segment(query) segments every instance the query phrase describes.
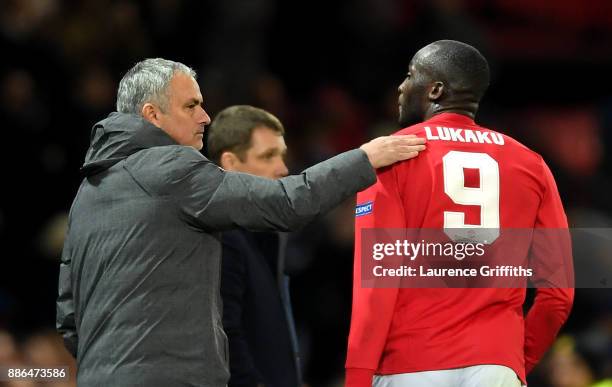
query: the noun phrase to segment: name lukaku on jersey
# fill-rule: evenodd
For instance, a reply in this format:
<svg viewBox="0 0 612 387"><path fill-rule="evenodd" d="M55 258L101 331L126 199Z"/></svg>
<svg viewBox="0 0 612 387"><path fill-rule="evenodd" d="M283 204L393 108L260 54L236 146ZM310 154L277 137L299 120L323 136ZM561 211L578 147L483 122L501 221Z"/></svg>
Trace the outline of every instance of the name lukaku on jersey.
<svg viewBox="0 0 612 387"><path fill-rule="evenodd" d="M428 141L429 140L440 140L461 142L470 143L491 144L504 145L504 139L502 135L497 133L466 129L459 129L437 126L433 131L430 127L426 126L424 127Z"/></svg>

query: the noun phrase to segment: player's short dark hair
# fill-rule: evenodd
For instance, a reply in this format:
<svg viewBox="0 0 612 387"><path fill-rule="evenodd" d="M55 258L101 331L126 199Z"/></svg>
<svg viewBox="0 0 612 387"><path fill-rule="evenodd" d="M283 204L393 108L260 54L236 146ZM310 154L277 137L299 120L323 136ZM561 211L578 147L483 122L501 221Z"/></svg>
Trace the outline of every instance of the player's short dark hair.
<svg viewBox="0 0 612 387"><path fill-rule="evenodd" d="M251 135L254 129L260 127L265 127L270 129L281 135L285 133L284 128L279 119L272 114L262 109L247 105L235 105L227 108L218 113L213 120L208 130L207 149L209 158L214 162L219 163L221 155L227 151L233 152L242 160L244 160L244 153L251 147Z"/></svg>
<svg viewBox="0 0 612 387"><path fill-rule="evenodd" d="M462 42L451 40L442 40L431 43L428 47L432 48L432 55L428 55L421 59L421 64L430 69L438 76L445 80L452 91L462 93L471 92L477 100L481 99L488 87L490 82L490 71L488 63L484 56L475 48L468 44Z"/></svg>

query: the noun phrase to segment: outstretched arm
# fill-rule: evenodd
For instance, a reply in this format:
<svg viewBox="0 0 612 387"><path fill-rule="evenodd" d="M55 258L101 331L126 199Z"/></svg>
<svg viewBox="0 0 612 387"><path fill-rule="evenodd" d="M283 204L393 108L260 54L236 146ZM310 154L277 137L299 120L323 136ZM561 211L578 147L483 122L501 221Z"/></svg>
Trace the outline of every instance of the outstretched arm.
<svg viewBox="0 0 612 387"><path fill-rule="evenodd" d="M182 149L180 157L191 164L178 189L184 196L178 203L184 213L202 227L214 230L242 227L251 230L276 230L289 231L303 226L315 217L328 211L357 192L371 185L376 181L375 168L414 157L423 146L418 144L424 140L409 136L380 137L366 144L362 148L343 153L305 170L299 175L290 176L277 180L270 180L247 174L227 172L215 166L207 160L193 152L189 155L189 150Z"/></svg>

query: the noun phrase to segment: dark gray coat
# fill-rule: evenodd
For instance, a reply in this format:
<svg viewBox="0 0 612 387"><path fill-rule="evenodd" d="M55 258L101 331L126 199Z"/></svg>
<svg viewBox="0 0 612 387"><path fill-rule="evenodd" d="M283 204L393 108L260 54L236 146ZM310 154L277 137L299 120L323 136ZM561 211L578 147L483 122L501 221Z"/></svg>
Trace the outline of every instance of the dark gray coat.
<svg viewBox="0 0 612 387"><path fill-rule="evenodd" d="M363 151L354 149L306 170L301 174L277 180L269 180L245 174L225 172L192 148L178 145L163 131L135 115L114 113L93 127L91 144L83 170L85 176L72 205L60 271L57 311L57 327L64 337L66 345L78 361L78 386L148 386L225 386L229 378L227 340L222 328L219 288L221 247L217 231L240 227L251 230L290 230L298 228L374 182L376 176Z"/></svg>

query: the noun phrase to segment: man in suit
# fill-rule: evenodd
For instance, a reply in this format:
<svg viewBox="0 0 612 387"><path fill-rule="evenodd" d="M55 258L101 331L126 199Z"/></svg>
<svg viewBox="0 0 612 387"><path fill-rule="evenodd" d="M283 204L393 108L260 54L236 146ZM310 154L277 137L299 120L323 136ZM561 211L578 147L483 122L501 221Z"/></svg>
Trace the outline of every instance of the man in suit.
<svg viewBox="0 0 612 387"><path fill-rule="evenodd" d="M221 293L223 300L223 324L229 339L230 363L230 387L263 385L277 387L294 387L301 384L299 356L289 294L289 278L284 272L286 253L287 234L278 232L251 232L244 230L234 230L223 233L223 240ZM289 173L284 160L287 150L284 139L284 129L282 123L274 116L266 111L250 106L241 105L227 108L216 116L209 129L208 148L210 158L225 170L252 174L272 179L282 178Z"/></svg>

